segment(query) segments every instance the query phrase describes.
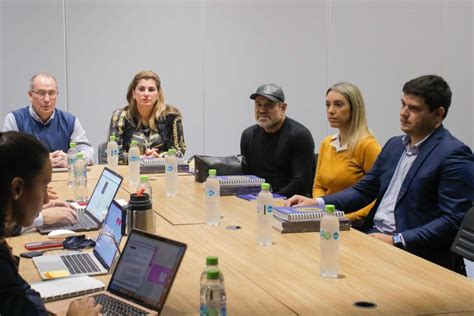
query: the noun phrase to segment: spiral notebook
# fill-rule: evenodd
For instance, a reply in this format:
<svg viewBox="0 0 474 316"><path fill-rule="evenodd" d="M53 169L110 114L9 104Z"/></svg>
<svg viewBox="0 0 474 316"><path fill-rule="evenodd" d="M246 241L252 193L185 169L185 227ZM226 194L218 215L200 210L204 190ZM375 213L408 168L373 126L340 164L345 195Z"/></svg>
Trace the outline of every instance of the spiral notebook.
<svg viewBox="0 0 474 316"><path fill-rule="evenodd" d="M296 221L290 222L277 217L274 214L273 219L273 228L283 234L288 233L295 233L316 232L320 232L320 225L321 221L320 219L316 220L306 221ZM346 231L350 230L351 222L348 218L338 217L340 226L340 231Z"/></svg>
<svg viewBox="0 0 474 316"><path fill-rule="evenodd" d="M165 158L142 158L140 161L140 173L142 174L155 173L165 173ZM186 161L182 157L178 157L177 160L178 172L188 172L189 170L189 166Z"/></svg>
<svg viewBox="0 0 474 316"><path fill-rule="evenodd" d="M261 184L265 182L265 179L258 177L254 175L236 175L232 176L216 176L220 184L220 196L241 195L254 194L260 192L261 188Z"/></svg>
<svg viewBox="0 0 474 316"><path fill-rule="evenodd" d="M103 290L105 287L104 283L94 278L87 276L81 276L79 277L66 278L55 280L39 282L31 285L31 288L39 293L43 301L46 302L78 296Z"/></svg>
<svg viewBox="0 0 474 316"><path fill-rule="evenodd" d="M273 209L274 213L274 217L277 217L285 221L292 222L296 222L303 221L301 222L312 221L317 221L321 219L326 213L326 212L319 207L315 206L310 206L306 207L274 207ZM344 212L336 210L333 214L339 218L344 218Z"/></svg>

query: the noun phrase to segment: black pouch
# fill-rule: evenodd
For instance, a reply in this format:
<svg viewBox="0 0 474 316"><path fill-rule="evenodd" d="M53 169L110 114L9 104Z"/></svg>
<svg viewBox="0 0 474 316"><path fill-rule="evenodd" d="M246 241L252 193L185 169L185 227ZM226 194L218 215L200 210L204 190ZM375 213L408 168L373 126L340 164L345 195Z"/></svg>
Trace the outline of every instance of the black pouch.
<svg viewBox="0 0 474 316"><path fill-rule="evenodd" d="M194 155L195 175L195 181L199 182L203 182L207 179L208 175L209 169L217 169L217 175L240 175L242 171L243 156L239 155L230 156L224 157L219 157L199 155Z"/></svg>
<svg viewBox="0 0 474 316"><path fill-rule="evenodd" d="M75 235L77 236L72 236L66 237L63 243L64 250L65 249L76 250L83 249L96 246L95 245L95 241L91 239L87 239L84 235Z"/></svg>

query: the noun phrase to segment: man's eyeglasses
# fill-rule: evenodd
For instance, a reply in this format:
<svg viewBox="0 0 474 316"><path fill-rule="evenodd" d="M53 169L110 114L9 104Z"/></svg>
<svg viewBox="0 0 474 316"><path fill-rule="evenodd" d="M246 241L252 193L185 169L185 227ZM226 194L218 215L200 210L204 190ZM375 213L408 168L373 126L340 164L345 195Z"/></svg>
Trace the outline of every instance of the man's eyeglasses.
<svg viewBox="0 0 474 316"><path fill-rule="evenodd" d="M57 96L58 92L59 91L53 90L46 91L44 90L40 90L34 91L36 90L29 90L33 93L41 97L41 98L45 98L46 94L47 95L51 98L55 98Z"/></svg>

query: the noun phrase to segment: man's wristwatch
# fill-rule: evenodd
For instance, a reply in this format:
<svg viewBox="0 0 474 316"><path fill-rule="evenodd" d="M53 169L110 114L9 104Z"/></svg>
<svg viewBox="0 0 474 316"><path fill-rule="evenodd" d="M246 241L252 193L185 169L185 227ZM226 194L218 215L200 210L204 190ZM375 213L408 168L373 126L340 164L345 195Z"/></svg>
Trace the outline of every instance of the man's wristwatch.
<svg viewBox="0 0 474 316"><path fill-rule="evenodd" d="M395 246L401 249L404 249L404 245L402 237L400 233L399 233L392 236L392 240L394 245Z"/></svg>

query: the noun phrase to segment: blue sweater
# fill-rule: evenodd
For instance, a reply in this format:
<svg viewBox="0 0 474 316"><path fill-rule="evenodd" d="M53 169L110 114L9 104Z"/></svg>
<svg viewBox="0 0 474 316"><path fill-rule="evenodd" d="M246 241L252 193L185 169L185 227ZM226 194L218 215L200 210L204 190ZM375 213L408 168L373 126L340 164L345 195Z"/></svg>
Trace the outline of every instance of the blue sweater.
<svg viewBox="0 0 474 316"><path fill-rule="evenodd" d="M29 107L26 107L12 112L15 118L19 131L33 135L35 137L43 143L50 152L61 150L66 153L69 148L69 144L74 128L76 117L71 114L55 108L54 117L48 123L44 124L34 119L29 112Z"/></svg>

